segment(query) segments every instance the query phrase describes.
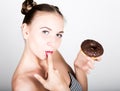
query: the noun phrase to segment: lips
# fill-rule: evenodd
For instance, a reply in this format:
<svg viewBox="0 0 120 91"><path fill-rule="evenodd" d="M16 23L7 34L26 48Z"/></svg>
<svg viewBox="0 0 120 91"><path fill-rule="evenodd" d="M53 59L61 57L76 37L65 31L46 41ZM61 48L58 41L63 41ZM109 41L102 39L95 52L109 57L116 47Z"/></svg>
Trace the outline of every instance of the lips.
<svg viewBox="0 0 120 91"><path fill-rule="evenodd" d="M45 51L46 55L46 57L48 57L48 53L51 53L52 55L53 51Z"/></svg>

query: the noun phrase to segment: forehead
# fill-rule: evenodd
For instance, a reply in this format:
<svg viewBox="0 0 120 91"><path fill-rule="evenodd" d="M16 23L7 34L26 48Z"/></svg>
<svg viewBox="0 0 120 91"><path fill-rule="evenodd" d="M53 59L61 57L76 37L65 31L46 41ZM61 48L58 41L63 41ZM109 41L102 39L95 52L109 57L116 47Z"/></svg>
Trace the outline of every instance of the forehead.
<svg viewBox="0 0 120 91"><path fill-rule="evenodd" d="M35 26L39 25L39 27L41 27L46 26L51 28L52 30L52 28L61 29L59 30L63 29L64 25L64 21L63 17L56 13L52 12L53 13L49 12L36 12L35 16L34 16L31 24Z"/></svg>

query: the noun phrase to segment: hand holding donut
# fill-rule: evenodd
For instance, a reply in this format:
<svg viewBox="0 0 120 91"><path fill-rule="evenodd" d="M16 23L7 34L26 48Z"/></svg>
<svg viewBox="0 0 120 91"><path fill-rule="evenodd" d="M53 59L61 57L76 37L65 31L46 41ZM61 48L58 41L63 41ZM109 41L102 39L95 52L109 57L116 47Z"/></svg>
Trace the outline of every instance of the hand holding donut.
<svg viewBox="0 0 120 91"><path fill-rule="evenodd" d="M48 60L47 58L48 66L48 73L47 71L48 76L47 79L45 79L39 75L37 74L34 75L35 77L44 87L45 88L51 91L71 91L69 89L69 85L68 87L66 83L65 82L65 81L60 74L58 70L54 69L53 64L52 56L51 53L46 54L48 55Z"/></svg>
<svg viewBox="0 0 120 91"><path fill-rule="evenodd" d="M104 50L101 44L94 40L88 39L86 40L84 40L81 45L81 49L80 52L79 52L77 57L74 63L75 65L75 67L79 68L86 72L87 73L89 73L92 68L93 70L95 61L99 61L101 57L102 53L103 55Z"/></svg>
<svg viewBox="0 0 120 91"><path fill-rule="evenodd" d="M80 51L79 52L74 62L75 69L76 68L77 68L81 70L87 74L90 73L91 70L95 68L94 67L95 61L91 58L85 55Z"/></svg>

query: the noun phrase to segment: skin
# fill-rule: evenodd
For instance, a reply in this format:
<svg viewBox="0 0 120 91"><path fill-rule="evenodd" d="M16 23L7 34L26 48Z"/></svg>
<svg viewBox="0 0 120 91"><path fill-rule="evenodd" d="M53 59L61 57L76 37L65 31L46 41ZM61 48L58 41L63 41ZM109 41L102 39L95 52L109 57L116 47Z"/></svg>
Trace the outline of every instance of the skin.
<svg viewBox="0 0 120 91"><path fill-rule="evenodd" d="M76 75L77 80L78 80L82 87L83 91L87 91L87 74L86 74L90 69L94 68L93 64L94 64L93 60L90 58L86 56L85 56L80 52L78 52L78 54L74 62L75 74L69 65L66 62L59 52L57 51L60 45L62 40L62 36L64 32L64 21L62 17L56 13L41 12L37 12L33 19L31 24L25 24L27 23L22 24L22 28L21 26L23 36L25 40L25 46L24 51L19 63L13 76L12 83L12 91L70 91L69 86L70 82L70 78L68 72L70 72L74 75Z"/></svg>

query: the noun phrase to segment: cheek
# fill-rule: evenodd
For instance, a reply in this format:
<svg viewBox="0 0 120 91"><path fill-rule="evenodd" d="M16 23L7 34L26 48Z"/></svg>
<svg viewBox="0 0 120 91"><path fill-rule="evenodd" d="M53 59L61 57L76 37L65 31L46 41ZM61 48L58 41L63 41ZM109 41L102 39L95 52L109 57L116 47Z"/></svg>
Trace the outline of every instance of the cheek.
<svg viewBox="0 0 120 91"><path fill-rule="evenodd" d="M45 45L45 39L37 32L33 33L32 33L29 40L30 40L31 43L35 46L37 47L35 48L39 48Z"/></svg>
<svg viewBox="0 0 120 91"><path fill-rule="evenodd" d="M56 48L57 50L60 46L62 41L61 40L57 40L59 41L56 41Z"/></svg>
<svg viewBox="0 0 120 91"><path fill-rule="evenodd" d="M37 56L43 56L44 55L45 47L44 49L45 43L45 41L39 37L35 36L30 36L29 40L29 44L28 44L30 48L31 51Z"/></svg>

